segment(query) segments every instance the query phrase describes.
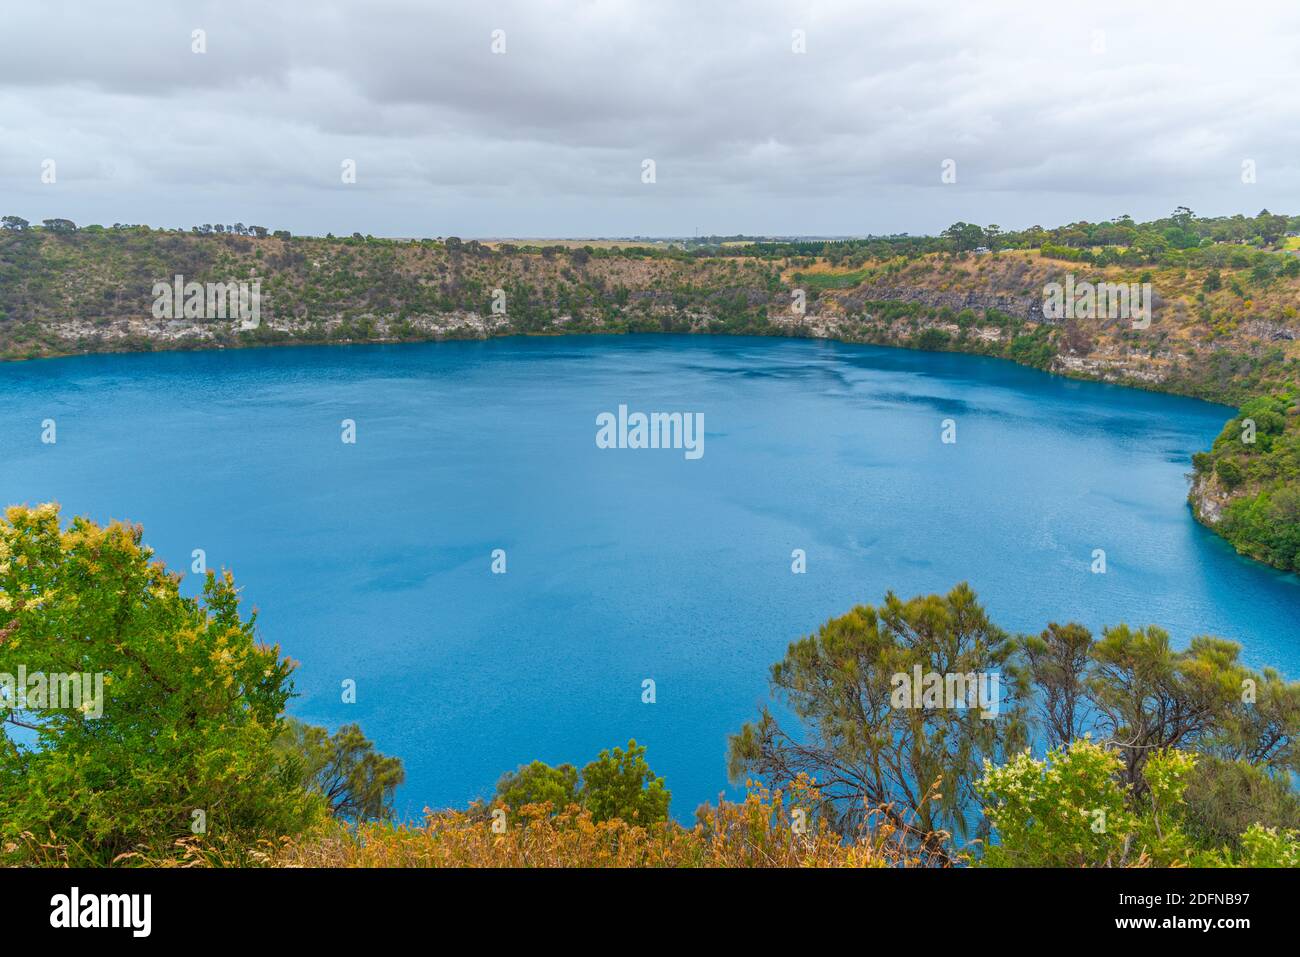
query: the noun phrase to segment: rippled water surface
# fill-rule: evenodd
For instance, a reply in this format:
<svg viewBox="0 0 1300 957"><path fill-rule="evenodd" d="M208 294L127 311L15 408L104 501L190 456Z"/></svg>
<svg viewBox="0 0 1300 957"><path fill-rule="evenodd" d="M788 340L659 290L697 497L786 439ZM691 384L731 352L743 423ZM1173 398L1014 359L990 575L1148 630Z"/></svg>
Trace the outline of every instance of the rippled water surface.
<svg viewBox="0 0 1300 957"><path fill-rule="evenodd" d="M1232 411L1190 400L1061 379L990 359L805 341L700 337L573 337L399 346L309 348L90 357L0 365L0 500L61 502L69 512L137 521L168 566L188 570L192 549L205 549L210 565L232 567L264 637L300 661L294 714L330 726L357 720L383 751L403 757L409 776L398 802L406 813L489 795L500 773L530 759L579 763L634 736L672 789L679 819L725 788L725 742L766 696L767 669L789 642L857 603L942 589L967 579L1006 629L1039 630L1049 621L1160 623L1180 645L1201 632L1240 640L1248 661L1300 677L1300 583L1245 560L1193 521L1184 501L1191 454L1208 446ZM692 462L681 451L597 449L595 417L623 403L633 410L704 413L704 456ZM57 420L57 445L40 444L41 420ZM1108 573L1090 574L1093 549L1106 549ZM806 550L807 574L791 574L791 550ZM506 550L508 574L491 574L491 553ZM342 419L356 421L356 445L340 441ZM341 682L357 681L357 703L341 703ZM942 420L956 421L957 443L940 442ZM657 704L641 703L643 679L656 681Z"/></svg>

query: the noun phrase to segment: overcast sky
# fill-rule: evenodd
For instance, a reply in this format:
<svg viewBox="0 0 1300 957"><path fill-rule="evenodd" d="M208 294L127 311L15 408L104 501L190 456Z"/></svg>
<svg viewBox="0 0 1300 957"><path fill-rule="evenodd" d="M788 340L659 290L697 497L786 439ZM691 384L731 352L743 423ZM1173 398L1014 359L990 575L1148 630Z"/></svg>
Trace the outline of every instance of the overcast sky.
<svg viewBox="0 0 1300 957"><path fill-rule="evenodd" d="M0 18L0 214L175 226L240 222L301 231L407 236L524 237L726 234L824 235L937 231L957 219L1014 228L1130 214L1147 219L1186 204L1202 215L1300 210L1300 4L1297 0L946 2L647 0L352 2L341 0L3 2ZM941 182L944 160L956 161L956 183ZM54 159L56 183L41 183L42 163ZM1255 161L1257 183L1242 183L1244 160ZM642 183L643 160L655 160L655 183ZM342 163L356 163L356 183L342 183ZM206 53L191 52L198 29L206 31ZM494 30L504 31L505 53L492 52ZM793 52L795 30L804 31L806 53Z"/></svg>

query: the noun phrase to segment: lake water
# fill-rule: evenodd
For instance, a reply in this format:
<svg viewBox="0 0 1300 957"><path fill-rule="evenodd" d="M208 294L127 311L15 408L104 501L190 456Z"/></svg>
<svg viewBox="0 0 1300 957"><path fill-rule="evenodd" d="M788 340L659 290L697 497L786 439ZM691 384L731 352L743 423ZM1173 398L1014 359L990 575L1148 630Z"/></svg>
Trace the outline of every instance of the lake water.
<svg viewBox="0 0 1300 957"><path fill-rule="evenodd" d="M504 339L487 342L99 356L0 365L0 504L59 500L67 512L137 521L168 566L188 571L192 549L205 549L209 566L232 568L264 637L301 662L292 713L330 727L357 720L383 751L403 757L409 776L398 803L406 814L489 795L500 773L532 759L580 764L634 736L673 792L673 814L682 820L725 788L725 737L754 715L767 693L767 670L791 641L855 604L971 583L1003 628L1039 631L1049 620L1163 625L1181 646L1195 634L1214 633L1242 642L1248 662L1300 677L1300 582L1243 559L1193 520L1184 500L1191 453L1208 447L1232 410L1196 401L1058 378L996 360L809 341L650 336ZM598 449L595 417L622 404L634 411L703 412L704 456L691 460L680 450ZM40 443L42 419L57 420L57 445ZM1090 573L1093 549L1106 549L1107 573ZM792 550L807 552L807 574L791 574ZM507 574L491 573L493 549L506 550ZM341 420L355 420L356 444L341 442ZM656 681L656 704L642 704L643 679ZM340 701L344 680L357 681L356 704ZM941 442L943 420L955 421L957 442Z"/></svg>

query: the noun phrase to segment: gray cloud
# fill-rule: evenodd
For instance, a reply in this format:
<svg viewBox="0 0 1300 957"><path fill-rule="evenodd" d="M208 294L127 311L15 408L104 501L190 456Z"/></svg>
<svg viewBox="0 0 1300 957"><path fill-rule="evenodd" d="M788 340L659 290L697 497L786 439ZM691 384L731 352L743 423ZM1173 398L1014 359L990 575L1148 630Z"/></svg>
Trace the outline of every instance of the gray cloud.
<svg viewBox="0 0 1300 957"><path fill-rule="evenodd" d="M253 222L307 232L477 236L683 234L694 231L823 234L936 230L959 218L1012 227L1118 215L1153 216L1185 203L1205 214L1300 209L1300 8L1288 0L1269 0L1238 9L1220 4L906 2L884 4L577 0L461 4L327 0L76 3L49 0L8 9L0 57L0 175L8 211L33 218L61 215L83 222ZM338 175L344 158L357 161L358 183L344 186ZM958 184L940 184L940 162L957 161ZM40 184L40 163L58 162L58 184ZM1257 185L1239 182L1244 158L1258 163ZM208 53L191 53L191 29L206 30ZM644 158L656 160L658 183L640 183ZM505 30L507 54L490 53L492 30ZM790 52L794 29L806 31L807 54ZM1094 30L1104 33L1104 52L1094 51Z"/></svg>

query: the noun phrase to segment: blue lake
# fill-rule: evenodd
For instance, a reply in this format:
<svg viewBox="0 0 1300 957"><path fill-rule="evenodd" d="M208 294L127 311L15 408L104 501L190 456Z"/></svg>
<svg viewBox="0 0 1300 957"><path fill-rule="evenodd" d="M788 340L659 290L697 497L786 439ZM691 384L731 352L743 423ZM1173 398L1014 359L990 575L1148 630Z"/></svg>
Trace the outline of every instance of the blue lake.
<svg viewBox="0 0 1300 957"><path fill-rule="evenodd" d="M766 700L768 667L791 641L855 604L971 583L1003 628L1037 632L1050 620L1163 625L1178 645L1212 632L1242 642L1247 662L1300 677L1300 582L1243 559L1193 520L1184 500L1191 453L1208 447L1232 410L1196 401L1058 378L996 360L796 340L652 336L504 339L485 342L100 356L0 365L0 504L59 500L67 513L139 521L160 558L182 571L201 547L211 567L231 567L264 637L301 662L291 712L316 724L360 723L383 751L403 757L409 775L398 804L408 815L490 794L500 773L532 759L579 764L635 736L674 794L672 811L681 820L725 789L725 740ZM639 411L704 413L704 456L690 461L681 450L598 449L595 417L622 404ZM57 444L41 444L41 421L57 420ZM806 550L807 574L791 574L792 550ZM1106 550L1107 573L1090 572L1094 548ZM507 574L492 574L492 551L506 550ZM356 444L341 442L341 420L356 421ZM643 679L656 681L657 703L642 704ZM357 682L356 704L341 702L344 680ZM943 420L955 420L957 442L941 442Z"/></svg>

